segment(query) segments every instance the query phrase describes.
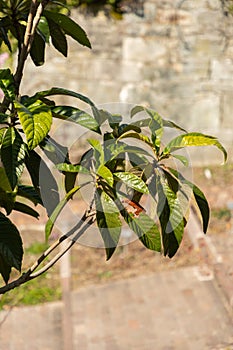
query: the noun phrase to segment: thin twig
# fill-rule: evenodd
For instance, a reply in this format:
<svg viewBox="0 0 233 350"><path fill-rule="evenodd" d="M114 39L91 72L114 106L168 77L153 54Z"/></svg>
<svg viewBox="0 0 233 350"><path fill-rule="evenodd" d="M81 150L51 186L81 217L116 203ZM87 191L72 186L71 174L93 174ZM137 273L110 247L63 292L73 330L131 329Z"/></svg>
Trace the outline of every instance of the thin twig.
<svg viewBox="0 0 233 350"><path fill-rule="evenodd" d="M90 225L91 225L95 222L94 214L89 214L86 211L77 224L67 233L61 237L39 257L33 265L24 273L17 279L6 285L0 288L0 294L3 294L10 290L11 290L37 277L46 271L54 265L73 245L77 241ZM79 230L77 234L73 238L65 249L57 254L52 260L37 272L33 273L46 258L65 240L69 238L73 234L77 231ZM91 217L91 219L82 227L85 221Z"/></svg>
<svg viewBox="0 0 233 350"><path fill-rule="evenodd" d="M65 249L60 252L47 264L42 268L36 272L30 275L30 279L36 278L37 277L41 275L49 269L66 253L77 241L86 230L89 226L93 224L94 220L92 217L81 229L77 234L76 236L72 238L69 243L65 248Z"/></svg>

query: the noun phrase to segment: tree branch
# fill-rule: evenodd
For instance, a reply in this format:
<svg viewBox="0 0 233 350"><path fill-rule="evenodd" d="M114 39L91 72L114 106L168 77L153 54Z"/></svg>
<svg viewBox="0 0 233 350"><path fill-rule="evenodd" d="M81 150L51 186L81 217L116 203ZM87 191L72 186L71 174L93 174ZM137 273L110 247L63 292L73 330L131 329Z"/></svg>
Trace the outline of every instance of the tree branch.
<svg viewBox="0 0 233 350"><path fill-rule="evenodd" d="M77 224L68 232L51 245L36 261L30 268L17 279L4 286L0 288L0 294L3 294L10 290L11 290L39 276L45 272L55 264L77 241L84 233L89 226L93 224L95 220L94 213L90 213L88 209L84 214ZM38 271L34 273L34 272L47 257L64 241L74 234L78 230L79 230L75 236L71 240L67 247L56 255L52 260ZM90 218L84 226L83 225L88 218Z"/></svg>
<svg viewBox="0 0 233 350"><path fill-rule="evenodd" d="M26 29L24 37L24 41L23 46L21 52L19 56L18 63L15 75L14 76L16 88L16 95L20 94L19 93L19 89L23 75L24 66L32 45L37 27L44 9L47 4L48 4L50 0L44 0L40 3L38 3L38 0L32 0L30 9L28 17Z"/></svg>

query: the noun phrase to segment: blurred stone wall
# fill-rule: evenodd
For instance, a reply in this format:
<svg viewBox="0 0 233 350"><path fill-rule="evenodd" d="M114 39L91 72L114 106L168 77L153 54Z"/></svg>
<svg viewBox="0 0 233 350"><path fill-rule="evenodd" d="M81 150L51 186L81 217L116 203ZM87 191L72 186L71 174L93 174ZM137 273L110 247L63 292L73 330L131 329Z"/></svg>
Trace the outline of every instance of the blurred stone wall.
<svg viewBox="0 0 233 350"><path fill-rule="evenodd" d="M232 116L233 102L233 18L224 16L221 10L220 0L146 0L144 7L144 17L138 17L133 14L128 14L120 21L106 18L102 13L96 18L89 17L85 18L75 11L72 15L86 31L92 44L92 50L77 45L74 41L70 41L68 60L64 58L52 48L46 50L47 62L44 67L35 68L30 62L27 66L23 88L23 93L33 94L37 89L47 89L53 86L59 86L75 90L88 96L97 104L104 104L108 107L120 108L126 104L145 104L156 109L164 117L179 123L189 131L199 131L216 135L231 153L233 141L233 120ZM194 160L203 163L219 161L220 155L215 151L207 149L193 153ZM72 99L61 97L59 103L77 103Z"/></svg>

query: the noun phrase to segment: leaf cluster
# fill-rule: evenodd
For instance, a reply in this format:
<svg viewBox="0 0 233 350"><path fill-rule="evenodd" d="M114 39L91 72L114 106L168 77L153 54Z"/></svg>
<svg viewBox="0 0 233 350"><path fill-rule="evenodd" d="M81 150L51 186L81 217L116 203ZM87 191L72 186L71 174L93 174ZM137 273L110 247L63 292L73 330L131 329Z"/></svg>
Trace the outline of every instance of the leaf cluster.
<svg viewBox="0 0 233 350"><path fill-rule="evenodd" d="M29 53L36 66L44 63L44 50L46 43L51 41L55 48L66 57L67 53L66 35L70 36L80 44L90 47L90 43L83 29L69 17L45 6L49 4L55 6L55 1L32 2L27 0L7 1L0 1L0 9L1 13L0 28L1 41L11 50L11 35L17 40L19 53L17 70L14 75L10 69L0 69L0 86L5 96L0 105L0 208L0 273L7 284L12 267L21 270L23 248L19 230L7 217L13 210L36 218L40 215L31 205L41 205L46 208L48 216L45 232L46 240L50 237L56 221L66 204L82 188L88 184L93 187L93 196L90 206L81 219L69 232L50 247L30 270L19 278L9 289L39 275L46 270L34 272L43 260L65 239L75 234L70 246L85 232L89 225L96 222L105 246L107 259L110 259L119 243L125 224L131 229L146 248L162 253L166 256L173 257L179 248L187 221L190 198L195 201L202 217L203 232L207 231L209 216L209 206L202 191L167 162L173 158L186 167L189 160L177 151L192 146L214 146L223 152L226 161L226 151L215 137L195 132L187 132L173 122L162 118L157 111L137 105L130 111L131 121L126 124L121 114L114 114L99 108L87 97L79 93L58 87L53 87L30 96L20 93L23 65ZM77 164L71 164L68 147L60 144L49 135L54 118L77 124L92 132L93 136L88 139L89 146ZM46 162L45 157L51 161L64 178L65 196L61 200L58 184ZM69 106L56 104L53 99L55 95L74 97L75 104ZM164 145L163 137L167 129L179 130L179 134ZM31 184L23 184L22 175L25 170L28 174ZM88 112L77 107L79 101L86 104ZM154 204L153 212L144 204L149 201ZM87 179L84 184L80 179L80 174L85 174ZM37 25L30 27L30 15L33 23L37 17ZM59 259L63 252L54 259L48 268ZM49 203L43 201L43 192L49 199ZM34 41L27 40L28 34L33 36Z"/></svg>
<svg viewBox="0 0 233 350"><path fill-rule="evenodd" d="M90 42L84 30L68 16L61 11L67 8L65 4L54 1L43 1L48 4L41 16L34 35L34 39L30 51L30 56L36 66L44 65L45 59L45 49L47 44L52 44L56 50L60 52L63 56L67 57L68 49L67 36L69 36L82 45L90 48L91 46ZM12 51L12 43L17 42L17 47L20 55L22 48L23 48L27 23L28 14L32 5L30 0L10 0L6 1L0 1L0 48L3 44L8 48L11 53ZM36 11L36 4L34 11Z"/></svg>

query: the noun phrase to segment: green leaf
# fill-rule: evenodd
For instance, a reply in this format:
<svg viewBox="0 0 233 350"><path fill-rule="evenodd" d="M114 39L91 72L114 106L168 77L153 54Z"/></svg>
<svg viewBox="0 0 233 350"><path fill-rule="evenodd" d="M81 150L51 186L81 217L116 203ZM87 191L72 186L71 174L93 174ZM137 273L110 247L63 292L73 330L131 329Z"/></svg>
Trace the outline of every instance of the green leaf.
<svg viewBox="0 0 233 350"><path fill-rule="evenodd" d="M122 116L119 114L112 114L106 111L106 114L107 112L109 116L108 117L108 122L111 128L113 129L119 125L119 124L122 120Z"/></svg>
<svg viewBox="0 0 233 350"><path fill-rule="evenodd" d="M133 125L140 128L144 127L148 127L151 121L151 118L145 118L141 120L134 121L131 125Z"/></svg>
<svg viewBox="0 0 233 350"><path fill-rule="evenodd" d="M25 133L29 149L31 150L35 148L45 137L48 133L51 127L52 123L52 114L50 108L39 100L27 107L26 107L18 102L14 103L24 132Z"/></svg>
<svg viewBox="0 0 233 350"><path fill-rule="evenodd" d="M97 171L97 174L103 178L104 179L105 179L108 184L112 187L114 182L113 174L112 173L106 166L102 165L101 164Z"/></svg>
<svg viewBox="0 0 233 350"><path fill-rule="evenodd" d="M13 100L15 99L15 85L13 76L10 70L11 69L0 69L0 87L4 93L4 94L8 99Z"/></svg>
<svg viewBox="0 0 233 350"><path fill-rule="evenodd" d="M125 143L114 140L110 140L110 141L104 143L105 151L105 158L109 161L110 161L118 157L119 158L123 158L121 157L127 153L130 154L137 154L137 155L142 157L144 155L149 157L153 157L154 156L147 151L140 147L133 146L125 144Z"/></svg>
<svg viewBox="0 0 233 350"><path fill-rule="evenodd" d="M24 168L26 151L26 147L20 135L17 130L13 127L9 127L6 132L3 139L2 143L1 154L2 162L6 171L12 190L15 188L22 173Z"/></svg>
<svg viewBox="0 0 233 350"><path fill-rule="evenodd" d="M104 164L104 151L102 146L99 140L93 139L89 139L87 140L94 150L94 158L96 162L96 168L99 168L100 165Z"/></svg>
<svg viewBox="0 0 233 350"><path fill-rule="evenodd" d="M121 232L121 225L122 227L121 221L119 217L119 211L116 206L113 200L105 193L97 189L95 194L96 216L97 224L105 245L106 253L106 257L108 261L114 252L118 244Z"/></svg>
<svg viewBox="0 0 233 350"><path fill-rule="evenodd" d="M45 10L42 14L49 20L47 21L52 20L59 25L59 26L64 32L82 45L91 48L91 45L89 40L85 32L80 26L67 16L60 13L57 13Z"/></svg>
<svg viewBox="0 0 233 350"><path fill-rule="evenodd" d="M10 273L13 266L19 271L21 270L22 259L23 255L22 241L19 233L15 225L7 218L0 212L0 272L6 284L8 282Z"/></svg>
<svg viewBox="0 0 233 350"><path fill-rule="evenodd" d="M151 250L159 252L161 251L161 242L160 233L158 228L154 221L146 214L142 212L140 213L138 217L135 217L131 215L125 210L121 210L121 213L124 219L129 226L131 230L135 232L144 246Z"/></svg>
<svg viewBox="0 0 233 350"><path fill-rule="evenodd" d="M45 58L45 42L43 38L36 32L32 44L30 51L30 55L33 62L36 66L40 66L44 64Z"/></svg>
<svg viewBox="0 0 233 350"><path fill-rule="evenodd" d="M0 124L3 124L9 121L9 115L2 113L0 113ZM0 135L0 139L1 141L1 137Z"/></svg>
<svg viewBox="0 0 233 350"><path fill-rule="evenodd" d="M133 131L137 133L140 133L141 131L141 129L137 126L133 124L121 124L118 129L118 132L119 136L120 136L131 131L131 132Z"/></svg>
<svg viewBox="0 0 233 350"><path fill-rule="evenodd" d="M7 129L6 127L2 128L0 130L0 147L4 138L5 133Z"/></svg>
<svg viewBox="0 0 233 350"><path fill-rule="evenodd" d="M161 227L163 243L164 255L168 255L170 258L175 255L175 254L178 249L183 236L184 228L184 223L182 210L178 199L176 195L167 184L164 180L163 175L157 177L158 204L157 209Z"/></svg>
<svg viewBox="0 0 233 350"><path fill-rule="evenodd" d="M56 220L59 215L66 204L80 188L80 186L77 186L75 187L69 191L61 201L54 210L47 222L45 228L46 240L48 240L54 226Z"/></svg>
<svg viewBox="0 0 233 350"><path fill-rule="evenodd" d="M43 205L43 203L40 196L33 186L25 185L23 185L19 184L18 187L17 195L27 199L29 200L36 205L39 204Z"/></svg>
<svg viewBox="0 0 233 350"><path fill-rule="evenodd" d="M225 149L217 139L218 138L212 137L214 136L205 135L201 133L197 133L193 132L193 133L184 134L177 137L171 140L166 146L163 151L163 154L167 154L175 151L182 148L190 146L215 146L223 152L224 156L224 161L226 161L227 157L227 153Z"/></svg>
<svg viewBox="0 0 233 350"><path fill-rule="evenodd" d="M116 177L128 186L134 189L139 192L146 194L149 194L147 186L143 180L137 176L129 172L118 172L113 174Z"/></svg>
<svg viewBox="0 0 233 350"><path fill-rule="evenodd" d="M167 181L167 183L170 188L174 193L175 194L177 194L178 190L179 190L180 186L178 179L174 176L168 171L164 168L162 169L164 170L162 170L164 174Z"/></svg>
<svg viewBox="0 0 233 350"><path fill-rule="evenodd" d="M6 214L9 215L12 211L14 207L16 194L14 193L16 192L12 192L4 191L1 187L0 189L0 207L4 208L6 210Z"/></svg>
<svg viewBox="0 0 233 350"><path fill-rule="evenodd" d="M49 43L50 33L48 23L45 17L43 15L40 19L37 29L40 34L43 38L46 43Z"/></svg>
<svg viewBox="0 0 233 350"><path fill-rule="evenodd" d="M39 213L27 205L23 203L19 202L15 202L13 210L14 209L15 211L19 211L21 213L26 214L30 216L34 217L38 219L39 217Z"/></svg>
<svg viewBox="0 0 233 350"><path fill-rule="evenodd" d="M144 111L149 115L151 119L148 125L150 130L151 130L151 138L153 143L157 150L157 154L159 152L161 141L161 139L163 135L163 120L159 114L155 111L151 109L146 108L142 106L135 106L131 111L131 118L135 116L138 113Z"/></svg>
<svg viewBox="0 0 233 350"><path fill-rule="evenodd" d="M56 167L59 171L73 173L79 173L88 174L90 173L88 169L87 169L81 165L76 165L64 163L59 163L61 164L57 164Z"/></svg>
<svg viewBox="0 0 233 350"><path fill-rule="evenodd" d="M150 109L144 109L151 118L151 122L149 125L152 135L152 140L157 149L157 152L159 152L161 141L161 137L162 139L164 129L163 128L163 120L160 115L156 112Z"/></svg>
<svg viewBox="0 0 233 350"><path fill-rule="evenodd" d="M8 48L11 53L12 51L12 49L10 41L8 35L8 29L10 25L11 27L11 21L9 17L7 16L5 17L3 17L0 21L0 37L1 39L5 44Z"/></svg>
<svg viewBox="0 0 233 350"><path fill-rule="evenodd" d="M6 211L7 215L9 215L13 209L15 201L16 196L16 192L14 191L12 191L11 186L9 180L7 176L4 168L0 167L0 206L4 208Z"/></svg>
<svg viewBox="0 0 233 350"><path fill-rule="evenodd" d="M52 108L53 117L68 121L76 123L88 129L98 133L102 133L100 131L99 125L95 119L89 114L77 108L72 107L68 106L57 106Z"/></svg>
<svg viewBox="0 0 233 350"><path fill-rule="evenodd" d="M131 118L132 118L138 113L145 111L145 107L138 105L134 107L131 109L131 110L130 114Z"/></svg>
<svg viewBox="0 0 233 350"><path fill-rule="evenodd" d="M183 177L183 175L174 169L169 168L170 172L172 172L182 183L187 185L192 189L194 197L200 211L202 218L203 228L203 232L206 233L207 231L208 225L209 223L210 211L209 207L208 202L204 194L200 189L199 187L194 184Z"/></svg>
<svg viewBox="0 0 233 350"><path fill-rule="evenodd" d="M172 157L178 159L183 165L187 167L188 165L189 167L189 162L187 158L185 156L179 155L174 155L173 153Z"/></svg>
<svg viewBox="0 0 233 350"><path fill-rule="evenodd" d="M35 151L28 151L28 155L25 159L25 163L30 175L33 185L41 198L42 198L43 204L47 211L48 215L52 215L51 214L58 204L60 200L59 201L58 187L56 182L50 170L46 164L41 158Z"/></svg>
<svg viewBox="0 0 233 350"><path fill-rule="evenodd" d="M117 139L120 140L126 138L134 138L146 143L147 144L151 147L153 147L153 145L150 140L149 137L143 134L130 131L124 133Z"/></svg>
<svg viewBox="0 0 233 350"><path fill-rule="evenodd" d="M7 177L5 169L2 167L0 167L0 188L5 191L11 192L12 191L10 183L8 177Z"/></svg>
<svg viewBox="0 0 233 350"><path fill-rule="evenodd" d="M166 127L174 128L180 131L187 133L187 131L175 123L169 120L163 119L163 126Z"/></svg>
<svg viewBox="0 0 233 350"><path fill-rule="evenodd" d="M48 96L61 95L70 96L78 99L84 102L93 107L93 106L95 107L94 103L87 97L78 93L62 88L56 87L54 87L49 90L41 91L36 93L34 96L30 97L29 101L31 103L30 101L35 101L38 99L40 99Z"/></svg>
<svg viewBox="0 0 233 350"><path fill-rule="evenodd" d="M75 187L75 184L77 176L78 173L72 172L66 172L65 174L65 178L64 182L65 188L66 193L67 193Z"/></svg>
<svg viewBox="0 0 233 350"><path fill-rule="evenodd" d="M65 36L63 32L60 28L59 24L56 23L56 22L49 18L47 18L48 23L53 46L66 57L67 57L67 49L68 51L67 41Z"/></svg>
<svg viewBox="0 0 233 350"><path fill-rule="evenodd" d="M40 144L40 146L43 150L45 154L51 162L52 161L56 166L56 164L63 163L63 162L70 163L69 158L68 147L66 147L56 142L53 138L48 135L44 139Z"/></svg>
<svg viewBox="0 0 233 350"><path fill-rule="evenodd" d="M100 127L107 119L108 121L111 117L111 114L107 111L102 109L98 109L96 106L92 106L92 110L94 117Z"/></svg>

